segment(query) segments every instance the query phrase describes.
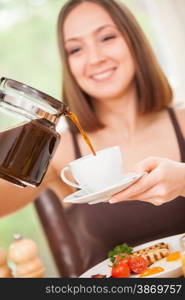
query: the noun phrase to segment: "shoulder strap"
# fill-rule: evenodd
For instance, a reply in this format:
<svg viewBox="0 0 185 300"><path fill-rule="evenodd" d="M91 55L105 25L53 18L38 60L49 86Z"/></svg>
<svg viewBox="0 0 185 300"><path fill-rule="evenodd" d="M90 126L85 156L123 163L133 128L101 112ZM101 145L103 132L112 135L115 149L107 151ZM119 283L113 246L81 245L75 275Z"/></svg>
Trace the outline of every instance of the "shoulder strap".
<svg viewBox="0 0 185 300"><path fill-rule="evenodd" d="M71 133L73 141L74 148L75 154L75 158L77 159L81 157L82 156L81 153L80 148L78 143L77 138L75 133L71 131Z"/></svg>
<svg viewBox="0 0 185 300"><path fill-rule="evenodd" d="M180 154L181 152L181 161L184 162L185 162L185 140L184 138L180 127L174 110L172 107L168 107L167 110L168 112L173 125L176 135L179 146Z"/></svg>

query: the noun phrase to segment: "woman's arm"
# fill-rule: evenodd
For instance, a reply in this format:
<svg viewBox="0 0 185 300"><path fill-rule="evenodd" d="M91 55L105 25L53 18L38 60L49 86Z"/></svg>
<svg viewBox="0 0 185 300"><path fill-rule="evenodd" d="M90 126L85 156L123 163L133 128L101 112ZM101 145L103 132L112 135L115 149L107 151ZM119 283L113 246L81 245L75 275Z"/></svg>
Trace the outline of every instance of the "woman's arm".
<svg viewBox="0 0 185 300"><path fill-rule="evenodd" d="M39 195L48 185L48 183L54 181L55 176L54 171L50 167L45 178L39 187L35 188L29 187L24 188L20 188L12 184L7 181L0 179L0 217L2 217L14 212L22 208L32 201L36 199Z"/></svg>

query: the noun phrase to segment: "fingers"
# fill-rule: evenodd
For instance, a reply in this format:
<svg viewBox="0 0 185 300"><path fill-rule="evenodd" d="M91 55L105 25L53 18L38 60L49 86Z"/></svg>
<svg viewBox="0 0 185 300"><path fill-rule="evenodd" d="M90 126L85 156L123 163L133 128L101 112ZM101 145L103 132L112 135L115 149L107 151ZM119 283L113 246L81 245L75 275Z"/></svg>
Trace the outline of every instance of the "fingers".
<svg viewBox="0 0 185 300"><path fill-rule="evenodd" d="M165 201L165 197L164 190L161 186L162 185L154 185L154 186L150 188L142 193L139 194L134 197L134 196L129 198L128 200L138 200L151 202L151 200L154 201L162 203Z"/></svg>
<svg viewBox="0 0 185 300"><path fill-rule="evenodd" d="M155 169L161 161L163 159L156 157L149 157L138 163L134 166L134 171L139 172L139 173L142 172L148 172L148 173Z"/></svg>
<svg viewBox="0 0 185 300"><path fill-rule="evenodd" d="M155 187L154 187L150 189L145 192L146 193L140 194L136 197L131 197L128 199L126 199L127 201L130 200L130 201L135 200L143 201L148 202L156 206L158 206L163 204L167 201L163 201L165 200L159 197L161 196L158 196L158 199L154 192ZM117 200L113 198L112 197L110 201L109 199L109 203L112 204L123 201L124 200L117 201Z"/></svg>
<svg viewBox="0 0 185 300"><path fill-rule="evenodd" d="M113 196L109 201L111 203L115 203L126 200L143 200L140 198L146 195L146 199L150 195L151 198L150 192L150 189L157 184L159 179L158 178L157 173L158 172L154 171L149 174L144 175L142 178L132 185L126 189L114 195Z"/></svg>
<svg viewBox="0 0 185 300"><path fill-rule="evenodd" d="M148 200L150 201L146 201L156 206L159 206L165 203L164 202L162 199L158 199L153 198L153 199Z"/></svg>
<svg viewBox="0 0 185 300"><path fill-rule="evenodd" d="M165 202L171 199L169 192L170 188L167 189L165 182L166 174L164 171L164 159L157 157L150 157L137 164L135 167L135 172L148 172L142 178L132 185L126 189L114 195L109 201L109 203L115 203L120 202L126 200L137 200L146 201L151 203L155 205L160 205Z"/></svg>

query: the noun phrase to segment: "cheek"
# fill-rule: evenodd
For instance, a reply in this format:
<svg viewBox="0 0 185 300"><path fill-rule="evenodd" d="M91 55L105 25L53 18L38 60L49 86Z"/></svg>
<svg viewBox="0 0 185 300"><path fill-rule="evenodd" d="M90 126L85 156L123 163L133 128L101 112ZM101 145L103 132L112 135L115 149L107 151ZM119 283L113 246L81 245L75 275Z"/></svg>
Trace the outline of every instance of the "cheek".
<svg viewBox="0 0 185 300"><path fill-rule="evenodd" d="M121 53L120 54L120 63L121 67L120 69L123 74L127 77L128 77L128 80L133 78L133 77L135 74L136 69L134 60L129 50Z"/></svg>
<svg viewBox="0 0 185 300"><path fill-rule="evenodd" d="M80 58L70 59L69 60L69 67L72 74L77 83L81 89L88 93L89 91L87 87L88 87L88 80L85 76L85 63L83 57L78 57Z"/></svg>
<svg viewBox="0 0 185 300"><path fill-rule="evenodd" d="M72 74L78 83L78 79L83 75L84 64L82 59L78 58L69 58L68 63L69 61L69 67Z"/></svg>
<svg viewBox="0 0 185 300"><path fill-rule="evenodd" d="M122 39L120 39L116 45L115 43L115 47L112 50L113 55L119 60L120 60L121 63L128 62L129 64L133 64L133 60L130 49L129 48L126 42Z"/></svg>

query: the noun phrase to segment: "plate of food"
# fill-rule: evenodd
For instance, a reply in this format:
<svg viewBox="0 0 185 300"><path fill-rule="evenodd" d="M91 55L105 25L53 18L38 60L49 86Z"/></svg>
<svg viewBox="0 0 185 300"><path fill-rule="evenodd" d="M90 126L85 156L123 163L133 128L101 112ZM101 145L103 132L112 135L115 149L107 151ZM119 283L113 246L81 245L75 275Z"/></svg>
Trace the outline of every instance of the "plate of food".
<svg viewBox="0 0 185 300"><path fill-rule="evenodd" d="M113 250L109 252L107 259L90 269L81 275L80 278L148 278L175 278L183 276L182 265L180 255L180 239L183 234L176 235L160 239L143 244L133 248L125 243L121 245L116 246Z"/></svg>

